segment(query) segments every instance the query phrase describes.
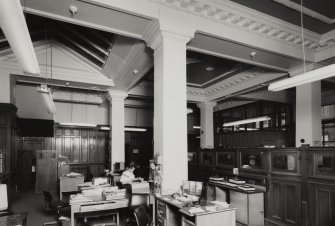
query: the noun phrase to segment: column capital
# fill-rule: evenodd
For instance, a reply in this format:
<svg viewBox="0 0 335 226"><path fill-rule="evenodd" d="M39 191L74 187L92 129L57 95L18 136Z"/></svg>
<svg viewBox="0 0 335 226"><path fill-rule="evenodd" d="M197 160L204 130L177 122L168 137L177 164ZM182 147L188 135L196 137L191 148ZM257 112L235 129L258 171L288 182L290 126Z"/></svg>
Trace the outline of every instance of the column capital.
<svg viewBox="0 0 335 226"><path fill-rule="evenodd" d="M106 96L109 101L116 100L122 100L122 101L126 98L128 97L128 93L124 91L116 90L107 90L107 94Z"/></svg>
<svg viewBox="0 0 335 226"><path fill-rule="evenodd" d="M191 40L194 36L195 35L192 36L184 34L174 33L176 32L167 31L156 29L152 32L146 37L147 45L154 50L158 49L161 46L164 39L171 39L176 40L182 42L186 43L185 44Z"/></svg>
<svg viewBox="0 0 335 226"><path fill-rule="evenodd" d="M202 102L197 104L197 106L201 109L213 109L217 104L217 102L212 102L212 101L210 102Z"/></svg>

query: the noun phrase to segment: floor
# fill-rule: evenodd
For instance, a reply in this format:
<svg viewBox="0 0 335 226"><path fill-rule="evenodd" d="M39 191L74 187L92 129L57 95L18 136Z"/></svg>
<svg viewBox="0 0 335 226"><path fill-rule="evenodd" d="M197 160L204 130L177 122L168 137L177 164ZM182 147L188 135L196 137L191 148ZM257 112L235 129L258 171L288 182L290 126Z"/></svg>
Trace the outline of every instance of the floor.
<svg viewBox="0 0 335 226"><path fill-rule="evenodd" d="M27 222L27 226L41 226L46 222L50 222L55 221L55 215L52 211L45 208L43 194L36 194L32 191L30 191L19 195L13 203L11 208L14 213L25 212L30 212L28 213Z"/></svg>

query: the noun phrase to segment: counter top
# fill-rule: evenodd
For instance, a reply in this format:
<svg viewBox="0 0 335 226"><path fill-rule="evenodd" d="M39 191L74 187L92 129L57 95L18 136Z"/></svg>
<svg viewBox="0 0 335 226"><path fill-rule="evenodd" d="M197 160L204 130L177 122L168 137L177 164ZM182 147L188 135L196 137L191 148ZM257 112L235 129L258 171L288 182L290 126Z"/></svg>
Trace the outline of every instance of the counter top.
<svg viewBox="0 0 335 226"><path fill-rule="evenodd" d="M194 216L198 216L212 214L220 212L224 212L229 211L237 209L235 208L218 206L211 202L207 202L206 205L196 206L197 210L201 210L201 212L193 213L190 212L191 209L195 207L193 207L187 206L188 202L183 202L176 199L170 196L162 196L158 197L156 196L157 199L170 205L177 207L181 213L185 214L192 217Z"/></svg>
<svg viewBox="0 0 335 226"><path fill-rule="evenodd" d="M255 189L254 191L247 191L240 189L236 187L228 186L230 185L225 185L220 183L214 182L212 182L212 181L207 184L218 187L227 189L237 192L247 194L263 193L266 192L260 189L256 188Z"/></svg>

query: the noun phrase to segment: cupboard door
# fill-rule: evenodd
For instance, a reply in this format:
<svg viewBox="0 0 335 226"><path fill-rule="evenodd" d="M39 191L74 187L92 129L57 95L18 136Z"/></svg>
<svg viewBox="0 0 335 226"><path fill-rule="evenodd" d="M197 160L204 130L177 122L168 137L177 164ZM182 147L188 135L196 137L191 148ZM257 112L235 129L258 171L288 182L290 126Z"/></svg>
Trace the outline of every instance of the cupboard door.
<svg viewBox="0 0 335 226"><path fill-rule="evenodd" d="M299 225L301 221L301 182L299 181L288 180L280 179L276 179L270 178L270 189L268 193L268 214L267 218L279 222L290 225Z"/></svg>
<svg viewBox="0 0 335 226"><path fill-rule="evenodd" d="M311 221L313 226L331 226L335 225L335 184L320 183L313 183L310 187L311 196L310 215Z"/></svg>
<svg viewBox="0 0 335 226"><path fill-rule="evenodd" d="M300 224L301 220L301 184L300 182L290 181L286 181L283 185L283 218L284 222L289 223L296 224L296 225Z"/></svg>
<svg viewBox="0 0 335 226"><path fill-rule="evenodd" d="M268 195L269 196L268 201L269 199L268 206L268 217L271 218L279 220L283 219L282 218L282 201L281 203L282 197L282 186L280 182L281 181L274 180L272 179L270 183L270 187Z"/></svg>

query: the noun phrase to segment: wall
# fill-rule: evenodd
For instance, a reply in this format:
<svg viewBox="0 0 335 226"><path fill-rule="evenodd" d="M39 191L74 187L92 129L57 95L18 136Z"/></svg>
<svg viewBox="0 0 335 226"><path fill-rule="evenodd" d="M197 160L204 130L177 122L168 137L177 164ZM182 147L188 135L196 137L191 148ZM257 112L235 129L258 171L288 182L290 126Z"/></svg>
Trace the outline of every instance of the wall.
<svg viewBox="0 0 335 226"><path fill-rule="evenodd" d="M0 86L1 84L0 91L0 103L11 103L10 94L10 77L9 72L1 70L0 77Z"/></svg>
<svg viewBox="0 0 335 226"><path fill-rule="evenodd" d="M97 124L102 125L109 125L109 105L108 101L102 101L95 103L86 104L82 103L77 103L63 102L56 100L54 101L56 108L56 114L53 115L48 113L41 97L36 89L37 86L16 85L16 105L18 108L18 116L21 118L44 119L52 119L56 122L80 122ZM125 107L125 126L152 127L153 125L153 110L149 108L141 108L137 107Z"/></svg>

